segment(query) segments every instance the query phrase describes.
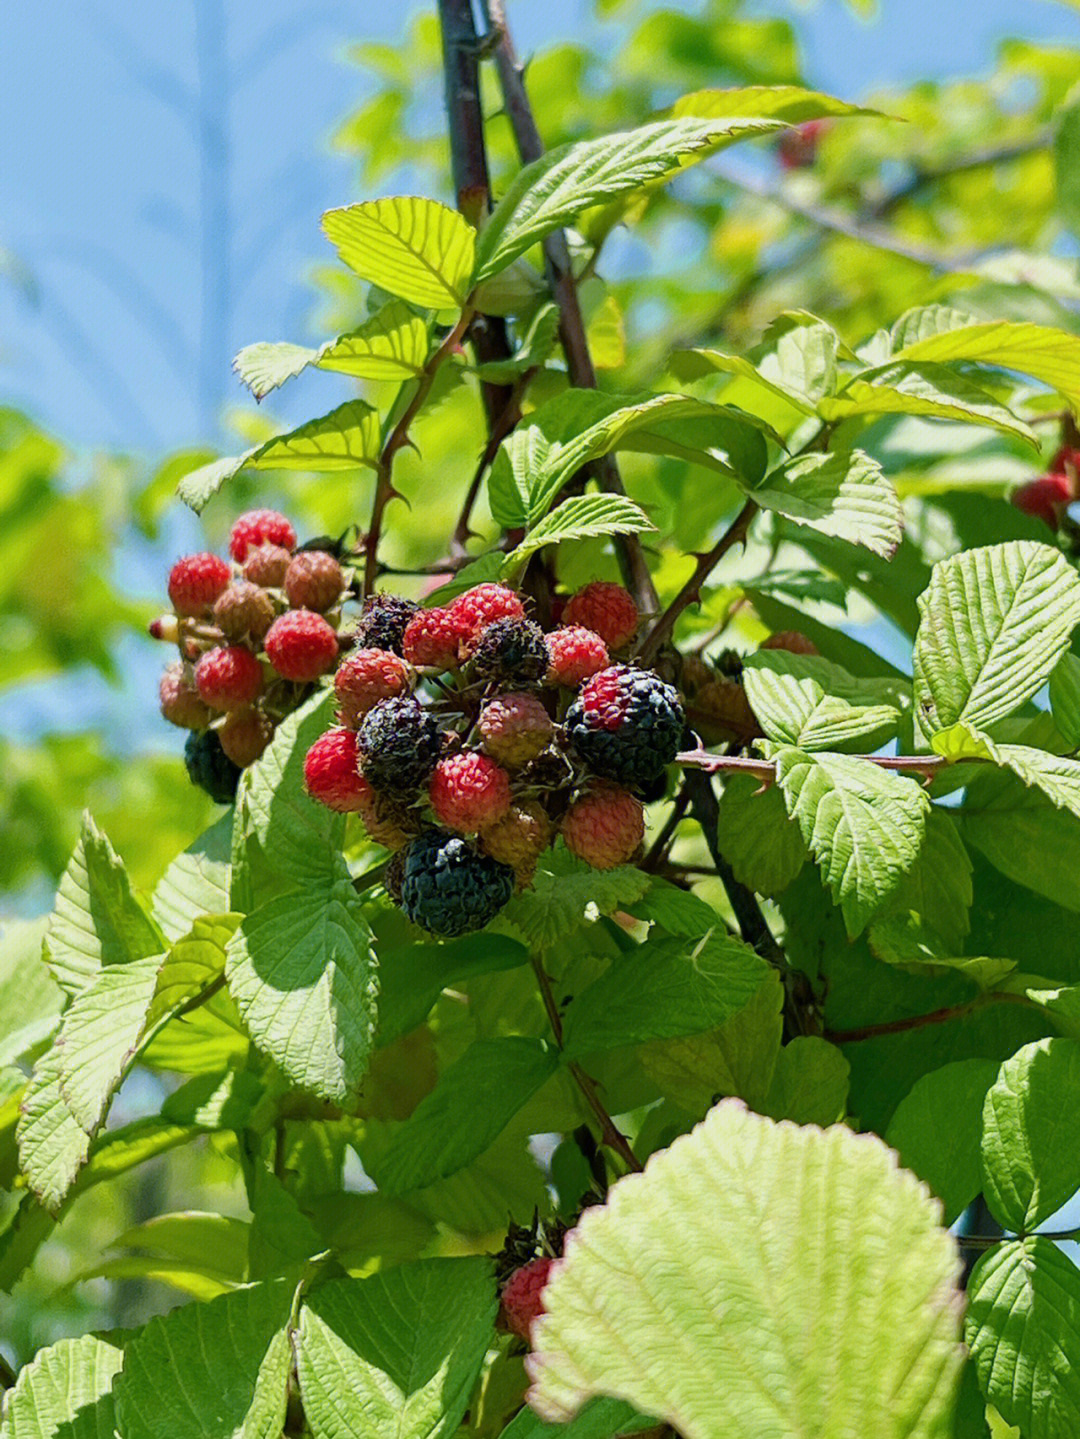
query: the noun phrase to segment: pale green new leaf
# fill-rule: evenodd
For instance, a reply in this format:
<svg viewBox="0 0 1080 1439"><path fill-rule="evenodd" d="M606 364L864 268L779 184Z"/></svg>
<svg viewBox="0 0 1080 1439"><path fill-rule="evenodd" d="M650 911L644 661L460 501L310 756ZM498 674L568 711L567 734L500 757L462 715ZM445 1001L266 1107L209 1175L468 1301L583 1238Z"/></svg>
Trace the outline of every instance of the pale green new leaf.
<svg viewBox="0 0 1080 1439"><path fill-rule="evenodd" d="M61 1051L54 1047L38 1059L23 1099L17 1132L20 1166L31 1190L49 1213L55 1215L89 1154L90 1136L73 1115L62 1094L60 1082Z"/></svg>
<svg viewBox="0 0 1080 1439"><path fill-rule="evenodd" d="M721 1435L859 1435L861 1439L942 1439L948 1428L961 1362L956 1244L939 1225L940 1208L876 1138L835 1127L825 1131L772 1122L725 1100L699 1126L650 1160L645 1172L616 1182L604 1205L585 1210L544 1293L545 1312L533 1327L529 1404L548 1421L567 1421L596 1393L620 1398L668 1423L688 1439L715 1439Z"/></svg>
<svg viewBox="0 0 1080 1439"><path fill-rule="evenodd" d="M787 386L744 357L706 348L695 348L675 353L671 362L672 373L680 380L695 380L711 373L731 374L762 387L807 415L817 414L817 405L798 388Z"/></svg>
<svg viewBox="0 0 1080 1439"><path fill-rule="evenodd" d="M394 301L382 307L359 327L313 349L287 342L261 342L245 347L234 357L233 368L258 401L310 366L349 375L354 378L384 381L415 379L422 370L428 355L428 325L403 301Z"/></svg>
<svg viewBox="0 0 1080 1439"><path fill-rule="evenodd" d="M477 233L457 211L433 200L412 196L400 196L358 203L325 212L322 227L344 263L363 279L404 300L434 310L462 307L471 287Z"/></svg>
<svg viewBox="0 0 1080 1439"><path fill-rule="evenodd" d="M983 1191L994 1217L1008 1229L1025 1233L1045 1222L1080 1188L1080 1058L1080 1041L1054 1036L1025 1046L1002 1065L996 1081L987 1093L983 1113L982 1161L984 1177Z"/></svg>
<svg viewBox="0 0 1080 1439"><path fill-rule="evenodd" d="M65 1339L43 1349L20 1371L15 1386L9 1395L0 1429L0 1439L114 1439L115 1417L112 1389L124 1358L121 1346L89 1334L76 1339Z"/></svg>
<svg viewBox="0 0 1080 1439"><path fill-rule="evenodd" d="M1046 1238L1034 1237L989 1250L977 1263L968 1285L969 1304L964 1331L984 1394L1006 1422L1018 1425L1017 1433L1047 1439L1071 1439L1080 1429L1080 1273L1072 1259Z"/></svg>
<svg viewBox="0 0 1080 1439"><path fill-rule="evenodd" d="M1011 770L1027 785L1038 787L1056 806L1080 817L1080 761L1026 746L999 743L993 747L998 761Z"/></svg>
<svg viewBox="0 0 1080 1439"><path fill-rule="evenodd" d="M166 947L156 927L133 894L126 870L107 839L88 813L84 816L81 836L59 886L46 937L46 954L53 977L70 998L89 986L104 968L159 953Z"/></svg>
<svg viewBox="0 0 1080 1439"><path fill-rule="evenodd" d="M903 360L927 360L937 362L974 361L1031 376L1059 392L1072 406L1080 406L1080 338L1059 329L1028 322L995 321L975 322L956 312L933 306L930 313L911 311L894 326L895 358Z"/></svg>
<svg viewBox="0 0 1080 1439"><path fill-rule="evenodd" d="M423 1188L464 1168L489 1147L521 1108L559 1068L559 1051L537 1039L513 1036L475 1041L458 1060L443 1071L434 1090L423 1099L408 1120L397 1127L385 1151L368 1165L381 1193L393 1196ZM470 1117L467 1125L459 1122L462 1115Z"/></svg>
<svg viewBox="0 0 1080 1439"><path fill-rule="evenodd" d="M457 1431L491 1339L497 1290L490 1260L473 1257L420 1259L362 1279L334 1280L313 1290L302 1309L296 1340L297 1368L306 1419L314 1439L349 1439L361 1433L369 1439L447 1439Z"/></svg>
<svg viewBox="0 0 1080 1439"><path fill-rule="evenodd" d="M151 1028L215 981L224 973L226 947L242 917L237 914L207 915L195 921L190 931L173 945L160 968L147 1019L147 1027Z"/></svg>
<svg viewBox="0 0 1080 1439"><path fill-rule="evenodd" d="M867 548L885 558L890 558L900 541L902 532L902 510L895 490L877 462L859 450L846 453L808 454L788 461L769 474L761 484L747 491L757 504L796 523Z"/></svg>
<svg viewBox="0 0 1080 1439"><path fill-rule="evenodd" d="M917 782L888 771L865 760L834 754L809 755L797 749L783 749L776 754L777 776L791 817L796 820L835 900L841 906L849 936L853 938L896 891L904 875L915 863L924 837L929 800Z"/></svg>
<svg viewBox="0 0 1080 1439"><path fill-rule="evenodd" d="M758 893L773 897L782 892L801 870L809 854L799 826L789 818L781 791L775 785L762 790L758 781L749 776L734 774L726 779L719 804L718 840L721 851L730 864L737 880Z"/></svg>
<svg viewBox="0 0 1080 1439"><path fill-rule="evenodd" d="M887 1143L899 1152L900 1162L926 1182L943 1203L945 1224L951 1224L983 1188L980 1156L983 1107L987 1092L997 1076L998 1066L994 1060L970 1059L947 1064L920 1077L896 1108L885 1136Z"/></svg>
<svg viewBox="0 0 1080 1439"><path fill-rule="evenodd" d="M1019 437L1037 449L1039 440L1030 427L978 385L947 365L924 362L894 363L866 371L850 381L837 396L822 398L817 411L828 422L886 414L904 414L958 421L984 426Z"/></svg>
<svg viewBox="0 0 1080 1439"><path fill-rule="evenodd" d="M925 737L963 721L972 728L983 728L1023 705L1047 681L1080 618L1080 576L1054 548L1030 540L972 549L935 564L929 587L919 599L920 622L914 649L916 720Z"/></svg>
<svg viewBox="0 0 1080 1439"><path fill-rule="evenodd" d="M680 97L670 109L672 117L688 115L701 117L747 115L776 117L793 126L816 118L847 116L882 117L881 112L856 106L825 93L790 85L756 85L733 88L702 89Z"/></svg>
<svg viewBox="0 0 1080 1439"><path fill-rule="evenodd" d="M278 897L246 917L227 947L226 973L229 990L256 1045L274 1060L296 1086L341 1104L354 1094L368 1066L373 1039L377 987L372 933L357 909L352 888L345 882L334 889Z"/></svg>
<svg viewBox="0 0 1080 1439"><path fill-rule="evenodd" d="M772 652L760 651L747 658L743 671L743 680L748 700L767 737L775 741L807 750L843 750L851 748L873 751L894 736L901 717L898 710L888 705L852 705L843 699L827 693L815 679L799 676L771 663Z"/></svg>
<svg viewBox="0 0 1080 1439"><path fill-rule="evenodd" d="M115 1384L118 1430L127 1439L279 1439L285 1418L291 1356L288 1329L294 1288L279 1279L239 1289L206 1303L189 1303L149 1322L126 1344L123 1369Z"/></svg>
<svg viewBox="0 0 1080 1439"><path fill-rule="evenodd" d="M1049 687L1049 698L1055 726L1070 747L1080 746L1080 659L1070 651L1065 651L1050 676Z"/></svg>
<svg viewBox="0 0 1080 1439"><path fill-rule="evenodd" d="M174 942L184 937L201 916L226 913L229 907L229 887L233 816L227 813L199 837L169 865L154 891L151 904L152 915L167 940Z"/></svg>
<svg viewBox="0 0 1080 1439"><path fill-rule="evenodd" d="M475 284L504 269L512 260L592 205L615 198L680 170L695 156L701 158L738 139L781 129L784 122L756 117L720 118L714 119L680 119L651 123L632 131L621 132L556 148L519 172L481 234L477 242Z"/></svg>
<svg viewBox="0 0 1080 1439"><path fill-rule="evenodd" d="M568 498L547 514L506 557L503 568L504 574L510 574L518 570L529 556L546 545L592 537L643 532L656 529L642 509L623 494L591 493Z"/></svg>
<svg viewBox="0 0 1080 1439"><path fill-rule="evenodd" d="M47 921L43 918L30 920L9 919L4 922L0 946L0 1066L10 1065L27 1050L47 1037L57 1025L64 995L52 978L43 957L42 948Z"/></svg>
<svg viewBox="0 0 1080 1439"><path fill-rule="evenodd" d="M139 1043L164 957L159 955L105 968L92 984L76 996L63 1018L57 1043L60 1089L68 1109L80 1126L92 1135L103 1118L110 1099Z"/></svg>

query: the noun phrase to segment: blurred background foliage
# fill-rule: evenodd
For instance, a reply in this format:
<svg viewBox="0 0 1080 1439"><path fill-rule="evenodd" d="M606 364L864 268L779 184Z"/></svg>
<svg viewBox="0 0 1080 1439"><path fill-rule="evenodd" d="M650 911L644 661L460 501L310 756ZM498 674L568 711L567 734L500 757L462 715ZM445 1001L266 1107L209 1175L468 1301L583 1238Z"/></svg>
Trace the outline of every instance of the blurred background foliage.
<svg viewBox="0 0 1080 1439"><path fill-rule="evenodd" d="M671 351L709 344L738 353L757 343L777 312L799 308L823 316L855 347L914 303L945 302L977 313L1077 328L1080 145L1074 135L1080 48L1033 43L1021 37L1002 41L992 72L863 94L855 54L845 97L890 116L829 122L795 163L765 143L708 162L652 197L609 234L601 214L574 239L602 387L685 386L677 368L663 376ZM166 569L175 555L205 545L221 549L233 516L254 501L288 510L301 534L338 533L367 514L371 477L240 476L199 525L174 502L175 480L210 454L195 448L173 455L82 453L13 407L0 413L0 704L8 717L0 741L0 884L5 950L31 944L77 835L80 811L89 806L143 889L215 817L215 807L187 782L179 757L183 739L156 715L157 654L145 625L163 604ZM805 83L798 24L741 0L677 7L594 0L603 47L558 34L530 59L526 80L547 145L642 123L684 93L706 87ZM97 1191L101 1201L75 1205L12 1298L0 1297L0 1333L13 1360L62 1333L133 1322L179 1296L135 1282L164 1276L161 1254L116 1252L109 1279L73 1283L114 1237L150 1213L188 1208L243 1212L213 1141L204 1140ZM1006 504L1009 490L1038 470L1039 461L1008 438L986 430L886 418L861 438L909 499L909 536L896 561L915 575L955 544L1047 532ZM355 43L348 58L363 74L366 99L339 123L331 143L353 163L353 183L339 201L406 189L451 201L437 20L421 8L393 44ZM440 559L480 447L483 419L476 383L460 366L439 379L455 402L430 405L396 474L410 507L391 511L390 563L422 567ZM733 501L725 483L689 483L684 464L641 454L626 461L628 487L659 525L658 585L670 593ZM811 537L805 551L863 592L864 610L838 616L854 627L873 619L886 654L889 634L910 628L909 600L891 599L875 562L848 574L850 559ZM361 285L340 266L314 266L308 336L324 337L354 327L367 312ZM237 404L222 413L225 451L287 427L274 395L260 408ZM493 83L487 97L496 194L517 162ZM349 392L345 380L321 374L297 382L309 414L324 412ZM122 1092L111 1123L145 1110L137 1088L164 1082L139 1070ZM602 549L578 546L567 582L611 570ZM731 604L730 569L692 625L713 626ZM692 386L738 404L741 381L712 376ZM554 367L532 386L535 401L566 383ZM1058 445L1058 424L1045 425L1045 460ZM387 396L371 385L366 397L384 408ZM760 573L761 549L746 561Z"/></svg>

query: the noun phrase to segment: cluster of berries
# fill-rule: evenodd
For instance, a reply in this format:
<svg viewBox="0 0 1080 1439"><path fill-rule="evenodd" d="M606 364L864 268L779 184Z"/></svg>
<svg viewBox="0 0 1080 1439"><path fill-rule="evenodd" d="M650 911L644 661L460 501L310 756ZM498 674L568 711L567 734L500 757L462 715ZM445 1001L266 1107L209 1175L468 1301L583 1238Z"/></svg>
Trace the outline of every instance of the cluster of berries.
<svg viewBox="0 0 1080 1439"><path fill-rule="evenodd" d="M559 626L546 634L527 614L521 598L508 587L488 582L467 590L444 607L424 609L398 596L378 594L366 600L349 652L333 675L339 721L313 744L305 759L305 779L311 797L338 811L356 813L373 839L395 852L387 870L387 889L409 918L436 935L453 936L482 927L532 878L541 852L561 833L570 851L598 870L631 861L644 838L644 802L663 793L665 771L683 739L684 715L676 691L653 672L612 660L636 635L639 617L631 596L619 585L597 580L563 604Z"/></svg>
<svg viewBox="0 0 1080 1439"><path fill-rule="evenodd" d="M1080 451L1064 444L1053 457L1048 472L1022 485L1011 496L1012 503L1024 513L1040 519L1056 532L1061 526L1062 519L1069 505L1080 496Z"/></svg>
<svg viewBox="0 0 1080 1439"><path fill-rule="evenodd" d="M184 752L190 778L221 804L232 801L241 770L261 756L279 722L305 698L316 680L336 665L342 641L338 634L341 605L352 579L335 555L323 548L297 547L295 530L283 515L266 509L241 514L231 529L229 547L232 564L209 551L184 557L172 567L167 588L174 612L155 620L149 628L153 637L178 644L180 658L167 667L160 682L160 708L166 720L191 732Z"/></svg>

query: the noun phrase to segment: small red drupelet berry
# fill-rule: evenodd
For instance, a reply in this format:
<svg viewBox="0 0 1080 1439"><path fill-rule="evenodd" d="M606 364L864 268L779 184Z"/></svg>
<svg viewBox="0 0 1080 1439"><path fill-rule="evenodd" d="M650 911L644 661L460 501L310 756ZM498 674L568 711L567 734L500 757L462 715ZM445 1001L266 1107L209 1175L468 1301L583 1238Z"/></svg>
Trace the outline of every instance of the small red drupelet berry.
<svg viewBox="0 0 1080 1439"><path fill-rule="evenodd" d="M509 692L495 695L482 707L477 726L485 749L498 763L517 769L536 758L550 743L554 734L553 722L538 697L528 692Z"/></svg>
<svg viewBox="0 0 1080 1439"><path fill-rule="evenodd" d="M229 546L230 554L237 563L243 563L252 548L268 543L292 550L296 543L296 533L290 521L277 511L258 509L244 513L234 522L230 534Z"/></svg>
<svg viewBox="0 0 1080 1439"><path fill-rule="evenodd" d="M231 710L217 732L222 750L239 768L245 768L254 763L263 753L273 736L275 726L266 714L255 708Z"/></svg>
<svg viewBox="0 0 1080 1439"><path fill-rule="evenodd" d="M168 666L162 675L159 686L160 707L163 717L174 725L190 730L203 729L210 723L212 712L200 695L197 688L181 662L177 661Z"/></svg>
<svg viewBox="0 0 1080 1439"><path fill-rule="evenodd" d="M250 549L243 563L243 574L246 579L264 588L283 588L291 557L289 550L280 545L265 543Z"/></svg>
<svg viewBox="0 0 1080 1439"><path fill-rule="evenodd" d="M481 633L486 626L499 619L505 618L522 619L526 617L524 607L518 595L505 586L495 583L483 583L468 590L455 598L449 606L450 612L463 627L465 647Z"/></svg>
<svg viewBox="0 0 1080 1439"><path fill-rule="evenodd" d="M295 610L279 616L270 627L264 639L265 651L275 671L285 679L301 683L313 681L330 669L337 658L338 644L335 632L323 617L309 610Z"/></svg>
<svg viewBox="0 0 1080 1439"><path fill-rule="evenodd" d="M340 599L345 581L341 566L335 556L325 551L305 550L293 556L285 576L284 586L289 605L295 609L307 609L321 613L333 607Z"/></svg>
<svg viewBox="0 0 1080 1439"><path fill-rule="evenodd" d="M180 559L171 568L168 583L168 594L177 614L190 617L205 615L228 584L230 577L229 565L220 557L207 551Z"/></svg>
<svg viewBox="0 0 1080 1439"><path fill-rule="evenodd" d="M644 838L644 808L640 801L628 792L613 785L595 784L569 807L563 819L561 832L569 850L596 870L606 870L628 862Z"/></svg>
<svg viewBox="0 0 1080 1439"><path fill-rule="evenodd" d="M545 636L549 659L549 666L546 677L547 682L575 688L610 664L608 647L597 633L579 625L566 625Z"/></svg>
<svg viewBox="0 0 1080 1439"><path fill-rule="evenodd" d="M1042 520L1052 529L1058 530L1065 509L1073 498L1072 484L1065 474L1048 474L1039 477L1022 486L1011 495L1011 502L1024 513Z"/></svg>
<svg viewBox="0 0 1080 1439"><path fill-rule="evenodd" d="M440 607L416 612L408 622L402 640L402 651L406 659L414 666L441 670L458 668L460 656L460 647L468 632L468 626L452 609Z"/></svg>
<svg viewBox="0 0 1080 1439"><path fill-rule="evenodd" d="M463 752L441 759L436 765L429 782L429 798L438 821L449 829L462 833L471 833L498 820L510 806L510 785L508 773L488 756L473 752Z"/></svg>
<svg viewBox="0 0 1080 1439"><path fill-rule="evenodd" d="M355 731L336 726L324 733L309 749L304 761L304 778L307 791L312 798L337 812L360 812L372 794L371 787L360 773Z"/></svg>
<svg viewBox="0 0 1080 1439"><path fill-rule="evenodd" d="M593 581L582 588L567 602L561 617L563 626L581 626L596 633L610 649L618 649L632 639L638 628L639 614L634 600L623 586L610 581Z"/></svg>
<svg viewBox="0 0 1080 1439"><path fill-rule="evenodd" d="M231 581L216 600L213 611L214 620L228 640L237 641L247 638L262 639L274 620L275 612L273 601L263 588L245 579Z"/></svg>
<svg viewBox="0 0 1080 1439"><path fill-rule="evenodd" d="M544 1313L543 1294L554 1260L547 1256L541 1256L515 1270L502 1288L497 1325L529 1343L533 1323Z"/></svg>
<svg viewBox="0 0 1080 1439"><path fill-rule="evenodd" d="M225 711L246 707L252 703L262 689L264 676L261 664L251 651L241 646L218 647L206 652L195 665L195 678L200 697L212 708Z"/></svg>
<svg viewBox="0 0 1080 1439"><path fill-rule="evenodd" d="M379 649L361 649L347 657L339 667L333 679L339 706L340 723L355 729L363 717L381 700L407 694L412 688L413 673L409 665L398 655Z"/></svg>

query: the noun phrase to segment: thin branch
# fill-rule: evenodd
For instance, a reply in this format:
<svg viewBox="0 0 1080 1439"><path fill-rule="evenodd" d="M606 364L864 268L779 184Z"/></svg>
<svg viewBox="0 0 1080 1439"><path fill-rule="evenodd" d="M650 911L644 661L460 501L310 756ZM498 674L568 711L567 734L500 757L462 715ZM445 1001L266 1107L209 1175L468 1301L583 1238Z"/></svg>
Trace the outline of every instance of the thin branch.
<svg viewBox="0 0 1080 1439"><path fill-rule="evenodd" d="M572 386L596 390L597 384L565 234L558 229L543 242L550 288L559 312L559 333ZM524 84L523 73L507 24L504 0L483 0L483 8L491 35L491 44L507 113L522 162L528 164L543 156L544 147ZM659 605L642 544L636 535L616 536L614 542L624 579L641 611L653 614ZM626 493L614 458L608 454L588 468L602 490L612 493Z"/></svg>
<svg viewBox="0 0 1080 1439"><path fill-rule="evenodd" d="M451 540L451 553L459 558L465 555L465 543L473 533L470 527L471 514L480 490L485 473L493 462L503 440L515 427L521 417L521 400L528 385L535 374L536 369L528 369L511 389L506 403L500 414L495 417L491 423L489 437L470 482Z"/></svg>
<svg viewBox="0 0 1080 1439"><path fill-rule="evenodd" d="M884 1036L911 1031L944 1023L963 1017L993 1003L1032 1004L1026 995L999 991L988 991L970 1000L918 1015L901 1018L883 1023L860 1026L842 1030L824 1030L823 1037L829 1042L839 1045L861 1042Z"/></svg>
<svg viewBox="0 0 1080 1439"><path fill-rule="evenodd" d="M859 212L862 220L874 220L884 218L901 205L926 188L957 175L1010 162L1048 148L1052 142L1051 133L1044 131L1025 140L975 151L936 167L916 167L909 179L884 192L877 200L866 203Z"/></svg>
<svg viewBox="0 0 1080 1439"><path fill-rule="evenodd" d="M600 1126L602 1142L621 1157L629 1170L640 1173L643 1168L627 1139L617 1127L599 1096L596 1082L574 1061L567 1066ZM539 957L534 954L531 961L547 1016L558 1047L563 1048L563 1030L562 1021L548 976Z"/></svg>
<svg viewBox="0 0 1080 1439"><path fill-rule="evenodd" d="M664 862L666 851L674 836L679 824L687 812L690 802L690 793L685 783L673 801L670 813L656 838L641 863L640 868L646 872L655 873Z"/></svg>
<svg viewBox="0 0 1080 1439"><path fill-rule="evenodd" d="M409 428L427 397L441 363L460 345L474 313L467 307L463 311L453 329L428 359L417 381L413 395L385 442L377 465L375 490L370 523L363 540L364 564L364 596L373 592L378 570L377 552L386 505L398 494L392 483L392 468L396 453L409 442Z"/></svg>
<svg viewBox="0 0 1080 1439"><path fill-rule="evenodd" d="M703 770L708 774L723 772L746 773L757 777L764 787L776 782L776 761L745 756L717 754L699 748L694 750L684 751L676 755L675 762L687 768ZM976 757L955 761L941 755L889 756L863 754L850 757L873 764L883 769L923 775L928 782L952 763L982 763L989 762Z"/></svg>

